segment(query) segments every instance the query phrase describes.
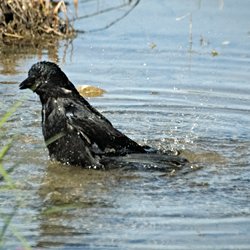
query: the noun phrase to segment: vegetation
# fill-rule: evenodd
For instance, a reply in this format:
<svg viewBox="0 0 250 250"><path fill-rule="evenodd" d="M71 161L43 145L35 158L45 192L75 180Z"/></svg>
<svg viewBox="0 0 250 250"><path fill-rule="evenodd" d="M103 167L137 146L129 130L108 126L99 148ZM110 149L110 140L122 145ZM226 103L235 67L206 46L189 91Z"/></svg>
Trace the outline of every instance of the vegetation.
<svg viewBox="0 0 250 250"><path fill-rule="evenodd" d="M11 40L23 40L27 41L34 40L38 40L55 37L69 38L74 36L75 32L68 19L67 14L67 10L66 5L64 1L55 2L50 0L5 0L0 2L0 32L2 41L6 42ZM62 15L58 14L62 11Z"/></svg>
<svg viewBox="0 0 250 250"><path fill-rule="evenodd" d="M17 238L20 242L22 246L23 249L31 249L31 248L28 243L25 239L16 229L14 225L10 225L12 220L16 214L21 204L21 200L17 197L16 198L16 204L12 209L12 210L9 214L5 214L0 211L0 215L2 226L2 228L0 228L0 249L4 249L5 237L7 230L10 230L13 236ZM15 185L10 175L11 172L15 169L16 165L14 165L10 167L6 170L3 164L4 163L4 159L7 154L11 148L13 144L14 138L10 138L7 142L4 142L2 148L0 148L0 182L4 182L5 185L1 185L1 190L8 189L8 190L15 189ZM22 102L21 101L16 103L0 118L0 129L3 129L2 128L9 118L17 109L20 106ZM0 139L2 139L2 134L0 134Z"/></svg>
<svg viewBox="0 0 250 250"><path fill-rule="evenodd" d="M75 37L76 33L83 33L87 30L75 30L73 27L72 22L77 20L90 18L110 12L123 9L126 10L120 16L108 23L107 23L102 27L92 30L86 31L89 32L103 30L110 27L121 20L126 16L139 4L140 0L123 0L111 2L106 6L102 7L99 7L99 0L95 0L98 8L92 12L78 16L77 12L78 0L74 0L75 11L76 17L69 19L68 14L69 12L67 8L68 3L63 0L2 0L0 3L0 42L10 44L16 43L20 44L20 41L25 44L38 44L43 40L51 41L57 39L70 39ZM83 1L83 4L88 4L89 1Z"/></svg>

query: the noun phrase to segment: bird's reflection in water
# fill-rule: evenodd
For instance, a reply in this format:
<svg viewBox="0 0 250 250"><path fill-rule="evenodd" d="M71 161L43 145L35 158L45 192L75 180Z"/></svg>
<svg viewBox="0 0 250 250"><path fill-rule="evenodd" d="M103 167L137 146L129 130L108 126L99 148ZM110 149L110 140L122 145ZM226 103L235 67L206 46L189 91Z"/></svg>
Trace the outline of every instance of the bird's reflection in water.
<svg viewBox="0 0 250 250"><path fill-rule="evenodd" d="M142 186L145 180L154 182L155 178L162 178L161 175L170 175L174 172L188 172L193 171L190 165L183 162L183 165L173 165L174 156L154 154L150 155L140 154L134 154L123 157L117 157L110 160L107 164L108 169L104 170L84 169L81 167L63 165L57 162L49 162L43 181L39 190L39 195L43 203L40 216L40 233L37 247L46 247L68 245L83 246L85 237L88 237L88 245L92 234L96 234L97 228L102 227L106 222L108 214L108 220L116 220L114 210L122 206L120 196L124 196L126 190L130 189L135 190ZM113 213L112 218L109 217Z"/></svg>
<svg viewBox="0 0 250 250"><path fill-rule="evenodd" d="M52 162L48 165L43 182L39 190L39 195L43 201L43 208L41 209L40 220L40 233L38 247L47 247L72 243L76 244L82 241L78 238L83 235L91 233L91 226L94 222L89 221L91 213L93 219L94 210L100 210L106 207L112 207L114 202L114 197L111 197L111 187L116 185L115 182L119 182L119 178L111 171L98 171L91 169L84 169L80 167L66 166L59 163ZM98 225L98 218L96 222Z"/></svg>

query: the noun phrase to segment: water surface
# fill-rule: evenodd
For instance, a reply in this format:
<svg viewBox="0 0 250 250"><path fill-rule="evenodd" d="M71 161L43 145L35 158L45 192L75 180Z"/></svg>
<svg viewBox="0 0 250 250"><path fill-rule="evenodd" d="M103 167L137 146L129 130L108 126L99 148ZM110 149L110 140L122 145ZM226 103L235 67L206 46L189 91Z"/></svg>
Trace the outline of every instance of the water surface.
<svg viewBox="0 0 250 250"><path fill-rule="evenodd" d="M24 98L23 104L9 120L2 132L1 146L13 135L17 135L14 145L3 164L7 169L17 163L16 168L10 175L17 186L13 189L5 188L5 183L1 180L0 205L1 219L9 216L18 204L18 209L6 233L3 249L19 249L24 245L20 241L20 236L33 249L250 249L250 193L249 189L250 177L250 107L250 21L249 16L250 2L245 0L238 2L230 0L220 1L143 1L123 20L106 30L81 34L71 43L63 42L40 50L27 48L6 48L1 50L0 71L1 116L15 101ZM98 86L107 91L103 96L89 99L116 127L138 142L151 145L162 150L180 150L185 157L202 167L196 171L178 172L170 176L161 172L112 170L108 171L85 170L75 167L71 168L50 162L42 137L39 99L29 91L19 91L17 84L26 77L27 71L34 62L47 59L56 60L72 82L78 85L88 84ZM89 20L84 19L74 22L77 29L88 30L99 28L125 11L118 10ZM84 5L85 1L80 1L78 13L87 11ZM91 1L87 8L97 8L98 1ZM5 220L0 219L1 229Z"/></svg>

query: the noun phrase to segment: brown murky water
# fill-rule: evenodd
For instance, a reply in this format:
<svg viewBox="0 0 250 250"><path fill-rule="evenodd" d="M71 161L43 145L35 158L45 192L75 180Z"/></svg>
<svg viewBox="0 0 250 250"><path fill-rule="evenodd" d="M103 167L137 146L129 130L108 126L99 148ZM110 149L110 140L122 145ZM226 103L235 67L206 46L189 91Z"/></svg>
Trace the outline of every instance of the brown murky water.
<svg viewBox="0 0 250 250"><path fill-rule="evenodd" d="M41 49L7 47L1 48L0 73L1 116L15 101L25 98L22 104L1 131L1 145L5 145L11 135L16 135L15 144L3 162L5 169L17 164L10 176L16 187L10 189L4 181L0 181L0 229L4 227L7 218L17 209L5 234L2 249L51 249L250 249L250 193L249 189L250 179L250 51L250 2L245 0L238 2L230 0L219 1L143 1L124 19L109 29L94 33L80 34L72 43L62 42ZM100 97L92 98L88 100L111 120L114 125L136 141L162 149L178 149L191 161L202 167L194 171L180 171L170 176L158 171L126 170L95 171L59 165L50 162L43 140L40 123L40 100L29 91L20 92L17 84L26 77L27 71L34 62L47 59L58 61L62 69L76 85L95 85L107 91ZM92 19L84 19L74 22L77 29L88 30L100 28L124 11L118 10ZM88 8L100 8L101 1L80 1L78 12L88 11Z"/></svg>

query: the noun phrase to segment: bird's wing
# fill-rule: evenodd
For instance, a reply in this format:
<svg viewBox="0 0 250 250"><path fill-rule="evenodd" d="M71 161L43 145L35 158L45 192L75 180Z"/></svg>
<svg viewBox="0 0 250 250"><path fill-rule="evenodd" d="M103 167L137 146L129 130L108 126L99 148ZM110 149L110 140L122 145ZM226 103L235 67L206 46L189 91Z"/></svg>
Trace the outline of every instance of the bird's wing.
<svg viewBox="0 0 250 250"><path fill-rule="evenodd" d="M86 141L92 145L93 153L97 154L116 155L120 155L128 153L143 153L145 152L144 148L139 145L135 142L113 127L111 123L85 100L82 103L81 99L73 99L66 105L65 110L66 114L67 124L79 133L84 139Z"/></svg>

